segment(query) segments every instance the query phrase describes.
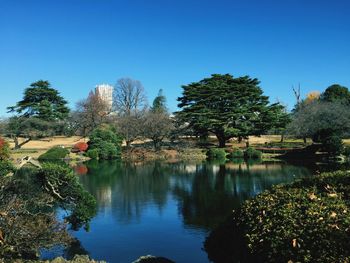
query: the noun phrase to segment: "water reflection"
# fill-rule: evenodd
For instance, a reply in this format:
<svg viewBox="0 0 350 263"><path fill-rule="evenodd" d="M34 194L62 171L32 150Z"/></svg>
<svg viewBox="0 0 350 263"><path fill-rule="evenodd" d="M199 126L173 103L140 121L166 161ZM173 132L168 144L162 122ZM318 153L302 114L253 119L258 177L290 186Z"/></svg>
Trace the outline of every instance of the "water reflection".
<svg viewBox="0 0 350 263"><path fill-rule="evenodd" d="M282 163L211 163L207 162L195 163L180 162L176 163L155 162L145 163L106 162L91 161L85 164L87 173L79 177L85 188L96 197L99 209L98 215L91 223L91 233L81 232L75 233L82 245L93 258L106 260L110 262L130 262L141 255L150 254L167 257L177 262L208 262L205 252L201 249L205 238L209 231L222 222L233 209L237 208L242 201L278 183L289 182L297 178L309 175L309 170L304 167L290 165Z"/></svg>

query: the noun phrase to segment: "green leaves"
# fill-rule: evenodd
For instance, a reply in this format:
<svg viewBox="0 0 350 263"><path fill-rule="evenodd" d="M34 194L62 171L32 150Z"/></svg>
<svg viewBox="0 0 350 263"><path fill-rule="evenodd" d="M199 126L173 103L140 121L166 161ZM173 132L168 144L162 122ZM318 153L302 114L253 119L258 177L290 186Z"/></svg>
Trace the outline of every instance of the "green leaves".
<svg viewBox="0 0 350 263"><path fill-rule="evenodd" d="M62 98L57 90L50 87L50 83L47 81L40 80L33 83L27 88L25 90L23 99L14 106L8 107L9 112L15 112L25 117L29 117L34 116L46 121L50 121L63 120L68 116L69 110L66 105L67 101Z"/></svg>
<svg viewBox="0 0 350 263"><path fill-rule="evenodd" d="M276 119L276 112L281 113L281 108L279 104L269 105L268 97L263 95L262 91L259 86L259 81L255 78L253 79L247 76L235 78L228 74L223 75L215 74L210 78L206 78L198 82L183 86L183 96L178 98L179 106L183 110L176 114L182 121L190 123L188 124L199 132L208 131L213 133L219 138L220 147L224 147L226 140L235 137L245 137L249 135L259 135L275 125L281 126L284 121L283 117Z"/></svg>

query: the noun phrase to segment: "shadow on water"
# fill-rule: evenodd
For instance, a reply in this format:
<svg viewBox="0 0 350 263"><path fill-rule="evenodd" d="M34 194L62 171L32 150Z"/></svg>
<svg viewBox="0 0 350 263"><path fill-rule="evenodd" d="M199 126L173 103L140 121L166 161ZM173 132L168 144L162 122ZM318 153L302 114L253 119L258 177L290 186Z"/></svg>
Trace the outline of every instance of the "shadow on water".
<svg viewBox="0 0 350 263"><path fill-rule="evenodd" d="M310 169L299 165L292 165L282 162L231 162L227 163L219 162L202 162L198 163L180 162L175 163L157 162L139 163L90 161L85 164L87 169L80 177L80 181L88 191L96 197L99 209L98 215L91 223L91 233L79 232L75 236L81 241L81 245L85 248L93 258L106 260L110 262L131 262L141 255L150 254L167 257L177 262L208 262L206 253L202 250L203 242L208 233L225 220L232 210L238 208L243 201L261 192L275 184L286 183L311 174ZM70 253L74 253L74 248Z"/></svg>

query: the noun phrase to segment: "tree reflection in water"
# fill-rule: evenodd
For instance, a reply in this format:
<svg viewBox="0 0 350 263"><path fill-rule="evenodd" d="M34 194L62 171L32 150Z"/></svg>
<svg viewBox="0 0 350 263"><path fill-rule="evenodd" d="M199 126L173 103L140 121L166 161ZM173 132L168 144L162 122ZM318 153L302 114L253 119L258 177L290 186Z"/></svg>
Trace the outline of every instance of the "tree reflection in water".
<svg viewBox="0 0 350 263"><path fill-rule="evenodd" d="M220 163L206 162L194 164L181 162L175 163L156 162L140 163L114 162L102 162L92 161L87 163L88 171L88 176L82 176L80 180L87 190L97 198L100 213L108 210L119 223L126 224L139 221L144 210L151 205L157 208L160 215L169 198L178 201L178 210L186 227L207 230L211 230L226 218L233 209L237 208L242 201L268 188L272 185L293 180L309 174L307 168L293 166L279 162L259 163L247 163L243 162L233 163Z"/></svg>

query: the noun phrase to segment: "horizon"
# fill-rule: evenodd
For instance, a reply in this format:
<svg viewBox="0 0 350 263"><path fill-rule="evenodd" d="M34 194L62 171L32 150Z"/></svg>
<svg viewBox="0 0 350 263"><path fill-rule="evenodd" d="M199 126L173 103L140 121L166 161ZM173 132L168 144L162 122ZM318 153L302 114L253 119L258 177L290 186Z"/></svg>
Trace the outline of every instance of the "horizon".
<svg viewBox="0 0 350 263"><path fill-rule="evenodd" d="M231 74L235 77L248 75L261 81L260 87L271 102L280 101L291 110L295 103L292 86L297 87L300 83L302 97L312 91L323 91L332 84L339 84L350 88L350 51L347 45L350 39L350 19L347 15L350 5L349 1L286 1L282 2L270 0L263 3L259 1L196 1L151 1L146 3L137 0L125 3L121 1L50 1L34 0L30 1L2 1L0 5L0 34L5 41L0 42L0 88L4 91L0 99L0 116L9 117L6 107L14 105L21 99L25 88L39 79L48 80L69 103L69 107L73 110L76 102L87 97L90 90L103 83L114 85L119 78L128 77L141 81L145 89L150 104L162 88L171 112L177 111L177 99L182 93L181 85L199 81L213 74Z"/></svg>

